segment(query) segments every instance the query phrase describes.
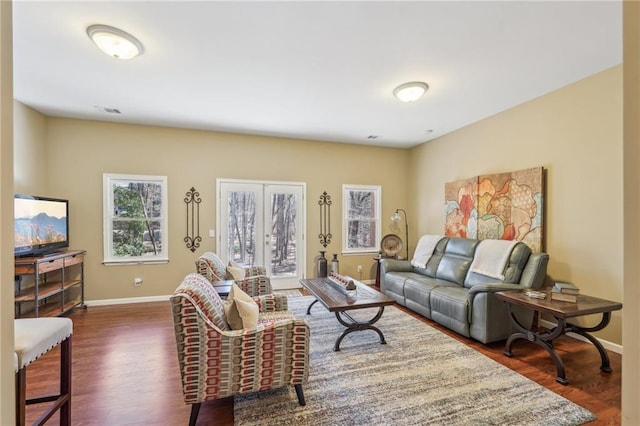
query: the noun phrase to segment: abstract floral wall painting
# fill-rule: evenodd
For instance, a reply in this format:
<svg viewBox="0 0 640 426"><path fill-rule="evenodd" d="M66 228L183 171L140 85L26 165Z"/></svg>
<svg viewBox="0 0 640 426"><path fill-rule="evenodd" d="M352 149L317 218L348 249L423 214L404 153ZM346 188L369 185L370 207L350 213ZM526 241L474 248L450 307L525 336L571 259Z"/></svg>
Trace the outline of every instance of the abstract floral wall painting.
<svg viewBox="0 0 640 426"><path fill-rule="evenodd" d="M445 212L446 216L445 225L445 235L466 238L477 238L477 196L478 176L474 178L462 181L454 182L445 184Z"/></svg>
<svg viewBox="0 0 640 426"><path fill-rule="evenodd" d="M529 169L512 172L480 176L471 179L445 184L445 235L481 239L497 239L522 241L535 252L543 251L543 167Z"/></svg>

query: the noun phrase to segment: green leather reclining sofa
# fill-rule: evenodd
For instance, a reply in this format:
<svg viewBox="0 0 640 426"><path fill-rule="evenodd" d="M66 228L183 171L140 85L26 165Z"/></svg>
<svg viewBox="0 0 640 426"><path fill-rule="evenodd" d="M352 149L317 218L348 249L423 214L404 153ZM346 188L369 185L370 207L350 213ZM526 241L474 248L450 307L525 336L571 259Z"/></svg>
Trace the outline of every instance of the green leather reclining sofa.
<svg viewBox="0 0 640 426"><path fill-rule="evenodd" d="M503 302L497 299L494 293L498 291L521 289L540 289L544 283L549 256L545 253L533 253L528 246L520 242L513 247L503 273L504 279L493 278L471 271L470 267L480 241L473 239L443 237L437 244L425 268L415 267L408 260L385 259L381 260L380 275L380 286L383 293L393 298L398 303L460 334L478 340L484 344L505 339L512 333L512 326ZM514 311L522 325L531 325L533 318L533 311L515 307Z"/></svg>

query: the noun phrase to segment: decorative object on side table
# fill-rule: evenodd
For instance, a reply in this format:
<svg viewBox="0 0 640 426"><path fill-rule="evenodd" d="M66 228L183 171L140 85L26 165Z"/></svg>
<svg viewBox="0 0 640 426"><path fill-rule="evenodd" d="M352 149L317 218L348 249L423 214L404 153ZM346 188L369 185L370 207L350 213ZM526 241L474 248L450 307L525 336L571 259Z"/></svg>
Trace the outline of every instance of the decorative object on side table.
<svg viewBox="0 0 640 426"><path fill-rule="evenodd" d="M530 291L525 291L525 293L524 294L529 297L539 299L545 299L546 297L546 293L541 291L529 290Z"/></svg>
<svg viewBox="0 0 640 426"><path fill-rule="evenodd" d="M556 300L573 303L577 303L577 298L580 292L578 287L570 283L557 282L551 290L550 294L552 300Z"/></svg>
<svg viewBox="0 0 640 426"><path fill-rule="evenodd" d="M199 234L199 207L201 200L199 193L195 190L193 186L186 194L184 201L186 203L187 223L187 234L184 239L187 248L194 252L199 247L202 240L201 236Z"/></svg>
<svg viewBox="0 0 640 426"><path fill-rule="evenodd" d="M558 291L562 293L575 294L579 294L580 292L579 288L573 284L569 283L561 282L557 282L554 284L554 288L558 290Z"/></svg>
<svg viewBox="0 0 640 426"><path fill-rule="evenodd" d="M380 255L381 258L397 258L398 253L402 250L403 246L402 241L397 235L393 234L386 234L382 239L380 245L381 246Z"/></svg>
<svg viewBox="0 0 640 426"><path fill-rule="evenodd" d="M400 213L404 214L405 228L405 241L404 241L406 248L406 259L409 260L409 254L408 231L408 221L406 211L403 209L398 208L393 215L392 214L391 220L396 223L401 219L401 217Z"/></svg>
<svg viewBox="0 0 640 426"><path fill-rule="evenodd" d="M327 277L327 260L325 256L325 251L319 251L320 255L317 259L317 276L318 278L322 278Z"/></svg>
<svg viewBox="0 0 640 426"><path fill-rule="evenodd" d="M320 231L318 236L322 245L326 248L331 241L332 235L330 229L330 207L332 203L330 194L329 196L325 190L321 195L318 202L320 209Z"/></svg>
<svg viewBox="0 0 640 426"><path fill-rule="evenodd" d="M337 257L337 254L333 253L333 258L331 262L331 272L335 274L339 274L339 261Z"/></svg>

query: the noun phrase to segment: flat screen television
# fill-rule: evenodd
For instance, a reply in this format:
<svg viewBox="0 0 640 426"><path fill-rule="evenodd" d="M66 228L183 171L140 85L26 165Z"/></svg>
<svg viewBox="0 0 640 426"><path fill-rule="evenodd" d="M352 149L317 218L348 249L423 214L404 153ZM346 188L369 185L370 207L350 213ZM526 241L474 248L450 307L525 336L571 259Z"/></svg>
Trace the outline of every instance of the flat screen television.
<svg viewBox="0 0 640 426"><path fill-rule="evenodd" d="M69 246L69 204L68 200L30 195L16 194L14 198L14 256L27 256L44 255L61 250Z"/></svg>

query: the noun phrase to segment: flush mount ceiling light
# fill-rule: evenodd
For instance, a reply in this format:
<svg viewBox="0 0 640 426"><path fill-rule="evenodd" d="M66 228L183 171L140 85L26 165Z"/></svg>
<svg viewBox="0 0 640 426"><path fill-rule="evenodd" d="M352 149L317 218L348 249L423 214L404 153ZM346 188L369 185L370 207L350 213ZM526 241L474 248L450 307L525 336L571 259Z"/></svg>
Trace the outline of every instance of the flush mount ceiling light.
<svg viewBox="0 0 640 426"><path fill-rule="evenodd" d="M106 54L117 59L130 59L142 53L143 49L141 42L131 35L117 28L105 25L91 25L86 30L87 34L98 47L101 50Z"/></svg>
<svg viewBox="0 0 640 426"><path fill-rule="evenodd" d="M427 90L429 86L423 82L409 82L403 84L399 86L394 89L393 94L399 99L404 102L412 102L420 99Z"/></svg>

